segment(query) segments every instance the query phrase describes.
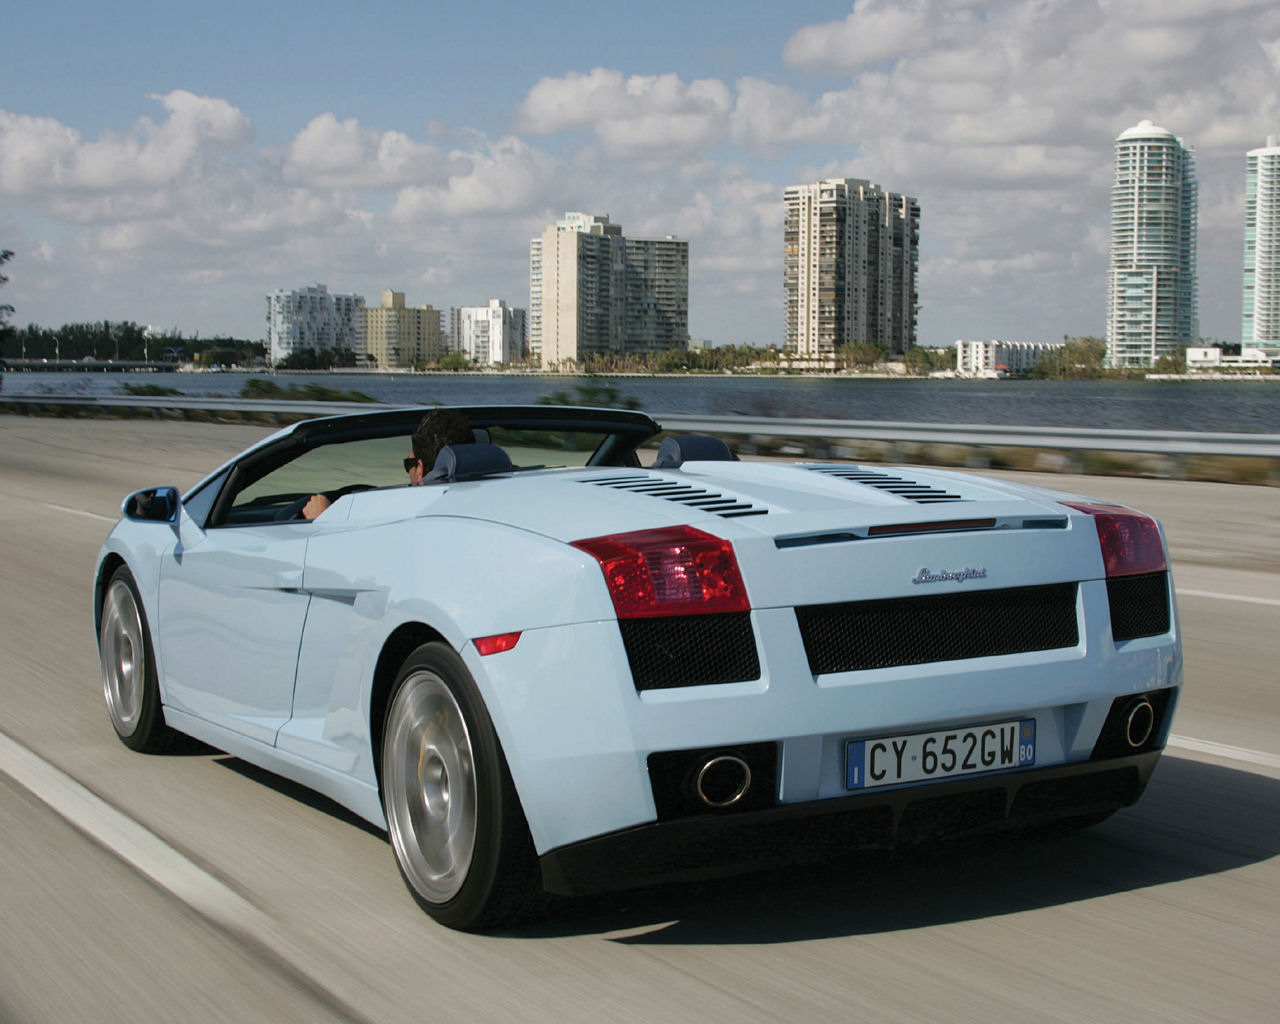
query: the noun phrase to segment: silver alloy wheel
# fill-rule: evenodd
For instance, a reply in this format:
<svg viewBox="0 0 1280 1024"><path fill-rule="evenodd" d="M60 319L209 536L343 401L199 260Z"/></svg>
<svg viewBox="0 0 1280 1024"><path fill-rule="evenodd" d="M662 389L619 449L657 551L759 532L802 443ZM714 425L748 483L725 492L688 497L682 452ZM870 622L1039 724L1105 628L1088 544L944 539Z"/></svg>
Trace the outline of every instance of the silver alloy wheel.
<svg viewBox="0 0 1280 1024"><path fill-rule="evenodd" d="M476 843L477 795L471 741L465 719L450 686L436 673L422 668L407 677L397 691L389 711L383 745L383 783L389 835L404 874L415 891L430 904L443 904L455 897L467 879Z"/></svg>
<svg viewBox="0 0 1280 1024"><path fill-rule="evenodd" d="M137 728L144 699L147 674L146 650L140 613L133 592L126 581L117 577L110 585L105 597L99 631L99 646L105 699L114 726L122 737L131 737Z"/></svg>

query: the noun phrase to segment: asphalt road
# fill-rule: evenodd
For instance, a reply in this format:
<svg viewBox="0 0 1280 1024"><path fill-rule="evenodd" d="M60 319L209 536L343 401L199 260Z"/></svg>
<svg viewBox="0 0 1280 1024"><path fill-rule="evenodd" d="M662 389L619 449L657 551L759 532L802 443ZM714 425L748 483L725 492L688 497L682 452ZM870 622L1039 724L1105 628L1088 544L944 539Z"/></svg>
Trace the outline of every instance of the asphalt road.
<svg viewBox="0 0 1280 1024"><path fill-rule="evenodd" d="M159 758L132 754L116 741L103 707L90 618L89 580L94 557L126 491L149 484L188 485L265 431L249 426L0 418L0 1022L129 1021L714 1022L789 1021L1275 1021L1280 1000L1280 687L1280 491L1259 488L1122 479L1035 478L1040 482L1132 504L1160 517L1169 529L1186 644L1187 682L1171 746L1142 802L1092 830L1063 838L903 859L856 857L818 873L633 893L577 903L537 927L502 935L466 936L439 928L417 909L401 884L386 839L322 800L208 749Z"/></svg>

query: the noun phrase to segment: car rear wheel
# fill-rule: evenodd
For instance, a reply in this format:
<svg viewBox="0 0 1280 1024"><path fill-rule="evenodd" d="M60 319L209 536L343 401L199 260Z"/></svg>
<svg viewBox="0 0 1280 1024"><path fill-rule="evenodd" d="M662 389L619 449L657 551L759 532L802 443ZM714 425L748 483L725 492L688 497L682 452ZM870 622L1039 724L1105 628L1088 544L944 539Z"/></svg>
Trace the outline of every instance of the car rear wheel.
<svg viewBox="0 0 1280 1024"><path fill-rule="evenodd" d="M447 645L432 642L417 649L402 666L389 701L382 741L381 784L389 835L403 879L419 904L437 921L460 930L487 927L512 919L528 906L538 890L532 844L495 731L476 687L461 658Z"/></svg>
<svg viewBox="0 0 1280 1024"><path fill-rule="evenodd" d="M121 565L113 574L105 592L99 625L99 649L105 700L112 723L119 738L131 749L142 752L157 752L168 748L176 735L165 726L148 627L133 577L128 568Z"/></svg>

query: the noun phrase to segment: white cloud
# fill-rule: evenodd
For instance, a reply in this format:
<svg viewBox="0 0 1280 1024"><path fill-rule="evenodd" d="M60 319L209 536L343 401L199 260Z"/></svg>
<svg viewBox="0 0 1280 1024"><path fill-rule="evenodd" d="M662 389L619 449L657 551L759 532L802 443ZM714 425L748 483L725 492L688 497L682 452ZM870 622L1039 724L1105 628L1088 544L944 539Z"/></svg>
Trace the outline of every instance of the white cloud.
<svg viewBox="0 0 1280 1024"><path fill-rule="evenodd" d="M686 83L674 74L625 76L619 71L596 67L589 74L571 73L561 78L543 78L531 89L517 111L517 127L534 135L547 135L591 129L609 152L651 159L662 159L691 153L717 142L724 133L732 100L728 87L717 79L701 79Z"/></svg>
<svg viewBox="0 0 1280 1024"><path fill-rule="evenodd" d="M507 136L493 143L466 151L456 151L450 154L451 163L458 170L443 182L409 186L400 191L391 215L393 220L407 222L439 217L492 216L522 211L542 202L548 190L557 180L557 167L554 160L513 136Z"/></svg>
<svg viewBox="0 0 1280 1024"><path fill-rule="evenodd" d="M378 133L362 128L355 118L339 122L332 113L324 113L313 119L293 140L283 170L285 181L307 185L377 189L399 187L430 178L443 178L452 170L451 163L435 146L416 143L403 133L395 131Z"/></svg>
<svg viewBox="0 0 1280 1024"><path fill-rule="evenodd" d="M901 3L891 0L861 0L843 21L804 27L794 34L783 49L786 64L805 70L827 72L851 72L872 65L897 59L926 47L930 40L928 7L933 6L920 1Z"/></svg>
<svg viewBox="0 0 1280 1024"><path fill-rule="evenodd" d="M71 128L50 119L0 111L0 191L20 196L48 194L70 190L96 192L161 185L179 178L207 160L217 159L246 145L253 137L253 128L247 116L223 99L197 96L182 89L152 98L164 105L169 116L159 124L142 117L127 135L106 135L97 141L86 141Z"/></svg>

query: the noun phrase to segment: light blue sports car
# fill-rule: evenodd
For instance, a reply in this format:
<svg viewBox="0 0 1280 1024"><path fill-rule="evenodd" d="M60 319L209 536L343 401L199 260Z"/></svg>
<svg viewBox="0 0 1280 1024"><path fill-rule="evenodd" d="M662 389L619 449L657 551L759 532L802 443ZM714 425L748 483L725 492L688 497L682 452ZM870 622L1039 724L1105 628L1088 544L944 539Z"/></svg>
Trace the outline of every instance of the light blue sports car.
<svg viewBox="0 0 1280 1024"><path fill-rule="evenodd" d="M1167 737L1183 674L1179 627L1162 531L1156 521L1124 507L963 473L904 467L738 460L718 438L664 435L643 413L536 406L463 408L468 430L424 463L411 440L424 409L380 411L306 421L280 431L224 465L184 496L165 486L132 494L100 553L94 577L94 611L108 712L121 739L134 750L161 750L182 733L313 788L387 831L406 885L430 915L453 928L484 928L520 915L545 892L571 894L720 874L953 835L1096 821L1139 798Z"/></svg>

